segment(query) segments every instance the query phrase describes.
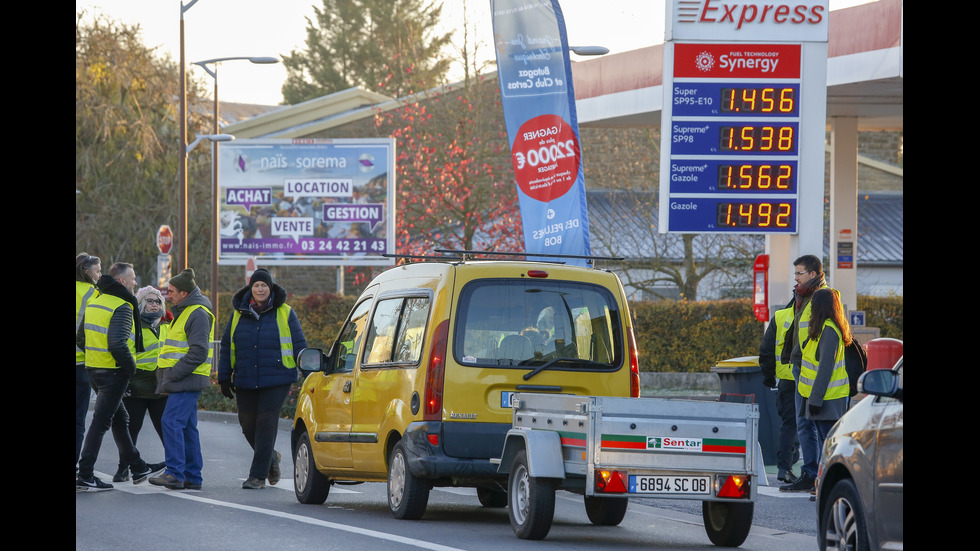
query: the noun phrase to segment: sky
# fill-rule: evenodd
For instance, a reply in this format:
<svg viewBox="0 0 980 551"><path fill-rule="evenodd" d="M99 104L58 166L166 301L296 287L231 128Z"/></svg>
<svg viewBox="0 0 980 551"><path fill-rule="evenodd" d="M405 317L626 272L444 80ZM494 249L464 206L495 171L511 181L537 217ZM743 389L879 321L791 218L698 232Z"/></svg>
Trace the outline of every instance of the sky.
<svg viewBox="0 0 980 551"><path fill-rule="evenodd" d="M268 56L277 57L305 48L307 18L314 18L314 5L321 6L320 0L199 0L183 13L184 47L188 78L199 80L210 90L214 81L194 62L223 57ZM569 44L576 46L603 46L616 53L663 43L665 0L560 0ZM115 21L141 26L144 44L179 61L181 0L76 0L76 14L83 11L87 17L102 13ZM237 60L221 63L217 70L220 101L276 105L282 103L281 87L287 76L283 64L257 65ZM490 0L442 0L444 24L448 30L458 32L463 23L464 5L479 52L492 60ZM869 0L829 0L831 10L863 3ZM455 67L450 80L459 80L461 68ZM584 59L573 55L572 60Z"/></svg>

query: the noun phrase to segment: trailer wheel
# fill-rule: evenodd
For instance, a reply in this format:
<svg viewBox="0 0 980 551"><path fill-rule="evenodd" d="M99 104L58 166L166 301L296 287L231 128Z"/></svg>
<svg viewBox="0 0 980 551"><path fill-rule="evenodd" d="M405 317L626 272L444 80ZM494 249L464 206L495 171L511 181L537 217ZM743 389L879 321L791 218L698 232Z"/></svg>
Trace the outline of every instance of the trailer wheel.
<svg viewBox="0 0 980 551"><path fill-rule="evenodd" d="M429 496L429 486L427 481L415 477L409 470L404 443L400 441L391 452L388 468L388 504L394 518L406 520L417 520L424 514Z"/></svg>
<svg viewBox="0 0 980 551"><path fill-rule="evenodd" d="M751 527L754 510L754 503L743 503L703 501L702 514L706 533L713 544L726 547L736 547L741 545L747 537Z"/></svg>
<svg viewBox="0 0 980 551"><path fill-rule="evenodd" d="M607 526L615 526L619 525L625 516L628 506L629 500L625 498L606 498L586 496L584 499L586 511L589 519L594 525Z"/></svg>
<svg viewBox="0 0 980 551"><path fill-rule="evenodd" d="M517 453L511 467L508 484L509 517L514 533L521 539L538 540L544 538L550 530L553 520L555 501L555 487L549 480L530 476L526 452L522 450Z"/></svg>

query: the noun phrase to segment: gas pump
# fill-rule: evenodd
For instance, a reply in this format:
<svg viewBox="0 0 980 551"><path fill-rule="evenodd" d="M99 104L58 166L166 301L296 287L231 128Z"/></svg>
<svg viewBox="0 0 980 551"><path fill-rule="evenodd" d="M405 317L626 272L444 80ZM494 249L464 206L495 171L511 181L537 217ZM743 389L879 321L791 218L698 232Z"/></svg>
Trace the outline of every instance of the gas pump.
<svg viewBox="0 0 980 551"><path fill-rule="evenodd" d="M760 254L755 260L753 267L753 283L754 313L757 320L761 322L769 322L768 291L769 254Z"/></svg>

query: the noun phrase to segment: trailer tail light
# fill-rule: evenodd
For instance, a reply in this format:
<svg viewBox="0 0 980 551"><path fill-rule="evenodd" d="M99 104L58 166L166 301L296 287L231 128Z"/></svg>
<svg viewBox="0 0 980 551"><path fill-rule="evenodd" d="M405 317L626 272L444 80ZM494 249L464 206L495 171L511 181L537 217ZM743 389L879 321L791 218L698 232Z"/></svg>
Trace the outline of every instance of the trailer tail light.
<svg viewBox="0 0 980 551"><path fill-rule="evenodd" d="M595 470L595 491L603 493L626 493L628 476L627 472L623 471Z"/></svg>
<svg viewBox="0 0 980 551"><path fill-rule="evenodd" d="M750 498L751 476L729 475L719 475L715 477L715 492L718 497L741 499L745 499Z"/></svg>
<svg viewBox="0 0 980 551"><path fill-rule="evenodd" d="M630 326L628 329L628 346L630 377L630 397L640 397L640 391L641 387L638 364L637 350L633 328Z"/></svg>
<svg viewBox="0 0 980 551"><path fill-rule="evenodd" d="M446 355L448 347L448 333L449 323L446 319L437 328L434 334L429 359L429 364L426 375L423 419L427 421L439 421L442 417Z"/></svg>

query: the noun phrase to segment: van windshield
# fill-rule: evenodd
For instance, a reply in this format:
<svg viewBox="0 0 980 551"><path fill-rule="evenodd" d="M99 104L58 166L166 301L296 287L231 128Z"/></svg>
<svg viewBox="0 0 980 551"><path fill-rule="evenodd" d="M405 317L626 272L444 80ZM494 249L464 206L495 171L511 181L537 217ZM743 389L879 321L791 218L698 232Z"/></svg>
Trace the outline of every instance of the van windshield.
<svg viewBox="0 0 980 551"><path fill-rule="evenodd" d="M469 283L463 290L460 297L453 350L456 361L462 365L516 367L526 368L548 364L548 369L569 370L617 369L623 361L623 331L615 298L608 290L600 286L577 282L521 279L486 279Z"/></svg>

